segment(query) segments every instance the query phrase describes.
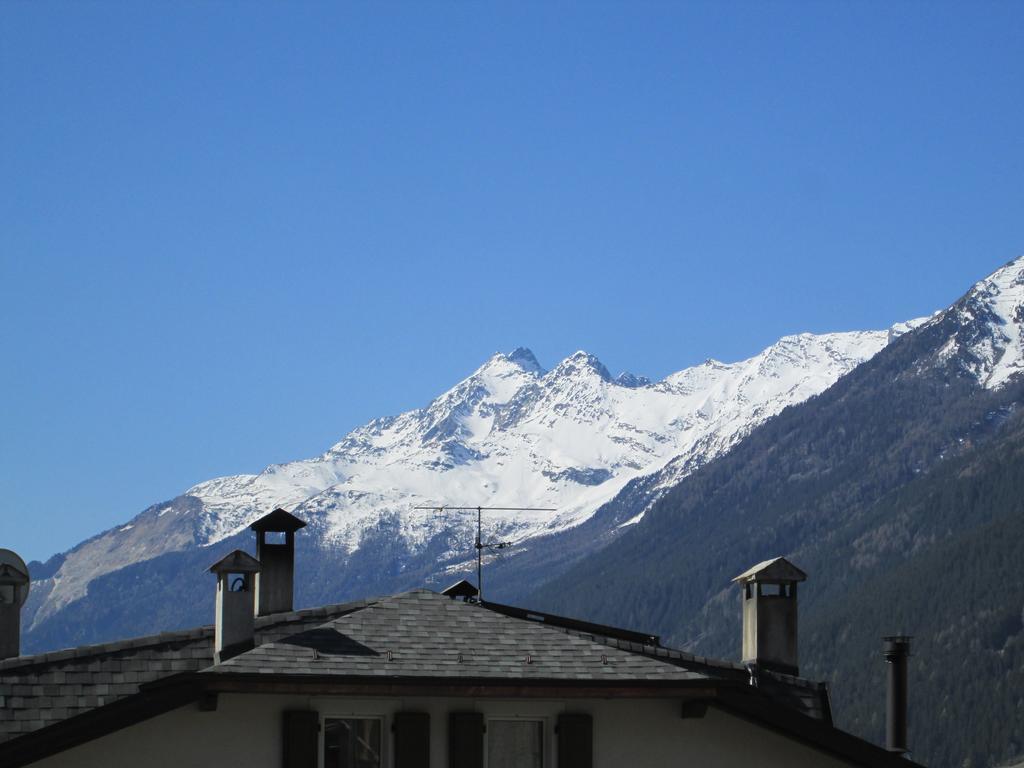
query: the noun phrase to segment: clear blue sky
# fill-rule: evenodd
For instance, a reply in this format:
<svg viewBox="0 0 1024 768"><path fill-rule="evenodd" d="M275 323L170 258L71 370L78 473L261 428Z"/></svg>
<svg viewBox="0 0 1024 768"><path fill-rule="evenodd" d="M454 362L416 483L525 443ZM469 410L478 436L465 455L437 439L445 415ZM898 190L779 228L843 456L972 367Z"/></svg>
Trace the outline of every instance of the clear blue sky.
<svg viewBox="0 0 1024 768"><path fill-rule="evenodd" d="M0 544L41 559L208 478L317 454L361 422L424 404L496 351L528 345L548 367L580 347L596 354L611 368L659 377L709 357L731 360L751 355L785 333L877 328L938 309L1024 248L1024 3L438 3L7 2L0 3L0 521Z"/></svg>

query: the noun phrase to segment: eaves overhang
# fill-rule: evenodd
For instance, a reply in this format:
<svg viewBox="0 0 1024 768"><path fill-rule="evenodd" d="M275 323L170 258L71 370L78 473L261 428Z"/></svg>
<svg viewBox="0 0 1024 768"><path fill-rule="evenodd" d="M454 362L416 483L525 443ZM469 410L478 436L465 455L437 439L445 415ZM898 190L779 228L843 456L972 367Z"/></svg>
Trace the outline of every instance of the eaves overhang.
<svg viewBox="0 0 1024 768"><path fill-rule="evenodd" d="M732 681L649 679L611 682L598 680L414 677L368 677L331 675L235 673L210 674L193 672L175 675L143 685L137 694L0 744L0 763L8 768L18 768L192 703L215 701L219 694L300 694L314 696L525 698L549 699L594 698L678 699L683 705L695 703L710 706L775 731L814 748L858 765L885 768L920 768L924 767L815 719L781 706L752 687Z"/></svg>
<svg viewBox="0 0 1024 768"><path fill-rule="evenodd" d="M684 681L658 680L617 681L613 683L596 680L533 679L414 677L378 677L327 675L273 675L254 673L228 673L212 674L189 672L174 675L142 685L136 694L13 739L0 745L0 764L7 768L19 768L189 704L209 701L221 694L298 694L314 696L337 696L517 698L677 698L688 700L705 700L719 696L719 688L732 686L728 681L711 685L705 680Z"/></svg>

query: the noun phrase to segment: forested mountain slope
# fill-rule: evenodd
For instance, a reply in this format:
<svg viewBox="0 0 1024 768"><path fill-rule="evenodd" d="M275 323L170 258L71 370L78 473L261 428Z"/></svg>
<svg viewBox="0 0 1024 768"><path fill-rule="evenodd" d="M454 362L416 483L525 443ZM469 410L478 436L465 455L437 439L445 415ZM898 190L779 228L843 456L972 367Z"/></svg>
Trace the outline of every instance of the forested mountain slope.
<svg viewBox="0 0 1024 768"><path fill-rule="evenodd" d="M738 658L740 642L739 595L729 580L757 561L786 554L811 575L801 594L803 674L834 679L837 723L876 741L880 739L884 666L879 655L881 635L901 631L918 636L913 668L915 757L936 766L985 765L1011 756L1024 747L1024 698L1012 681L1021 675L1021 579L1013 564L1022 561L1021 441L1024 386L1019 371L1020 286L1024 286L1024 261L1018 260L980 284L941 316L898 340L818 397L785 410L725 455L681 481L631 531L535 592L529 604L598 621L613 621L662 634L698 653Z"/></svg>
<svg viewBox="0 0 1024 768"><path fill-rule="evenodd" d="M998 439L945 464L929 477L920 477L882 501L844 536L869 537L886 529L884 521L891 521L896 544L882 557L871 578L842 580L842 568L830 567L831 553L824 545L802 554L802 561L831 579L803 626L805 670L833 682L833 699L842 724L880 743L884 736L884 675L881 669L878 636L896 629L914 634L911 682L912 743L918 746L915 754L935 766L988 765L1024 752L1024 577L1024 419L1019 411Z"/></svg>

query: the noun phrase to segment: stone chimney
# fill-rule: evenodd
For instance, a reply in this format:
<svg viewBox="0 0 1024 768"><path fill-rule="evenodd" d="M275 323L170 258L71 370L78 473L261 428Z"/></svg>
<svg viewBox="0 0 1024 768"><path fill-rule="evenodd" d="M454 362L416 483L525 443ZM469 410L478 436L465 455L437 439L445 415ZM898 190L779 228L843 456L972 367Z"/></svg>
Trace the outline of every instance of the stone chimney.
<svg viewBox="0 0 1024 768"><path fill-rule="evenodd" d="M742 588L743 622L742 661L752 668L755 677L758 670L765 669L792 675L798 675L798 636L797 583L806 580L806 574L784 558L780 557L757 564L734 579Z"/></svg>
<svg viewBox="0 0 1024 768"><path fill-rule="evenodd" d="M13 551L6 549L0 549L0 660L20 656L20 613L30 590L30 579L28 569L23 560Z"/></svg>
<svg viewBox="0 0 1024 768"><path fill-rule="evenodd" d="M219 663L254 647L254 580L260 569L260 562L242 550L235 550L210 567L209 571L217 575L217 584L215 618L215 663Z"/></svg>
<svg viewBox="0 0 1024 768"><path fill-rule="evenodd" d="M295 556L294 540L296 531L306 526L305 522L282 509L278 508L253 523L250 527L257 534L256 555L260 565L260 570L256 577L256 616L265 616L276 613L293 611L294 568Z"/></svg>

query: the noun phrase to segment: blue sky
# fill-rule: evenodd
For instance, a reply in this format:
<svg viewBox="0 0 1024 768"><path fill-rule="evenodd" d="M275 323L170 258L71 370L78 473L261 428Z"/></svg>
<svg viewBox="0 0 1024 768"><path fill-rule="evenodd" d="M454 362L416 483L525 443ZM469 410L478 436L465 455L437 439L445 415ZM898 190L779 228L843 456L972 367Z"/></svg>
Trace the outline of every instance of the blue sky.
<svg viewBox="0 0 1024 768"><path fill-rule="evenodd" d="M317 454L361 422L424 404L496 351L528 345L548 367L582 347L612 368L658 377L708 358L747 357L786 333L878 328L946 306L982 276L1024 251L1024 53L1024 5L1017 3L194 3L8 2L0 4L0 443L1 545L41 559L208 478Z"/></svg>

